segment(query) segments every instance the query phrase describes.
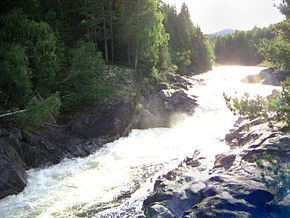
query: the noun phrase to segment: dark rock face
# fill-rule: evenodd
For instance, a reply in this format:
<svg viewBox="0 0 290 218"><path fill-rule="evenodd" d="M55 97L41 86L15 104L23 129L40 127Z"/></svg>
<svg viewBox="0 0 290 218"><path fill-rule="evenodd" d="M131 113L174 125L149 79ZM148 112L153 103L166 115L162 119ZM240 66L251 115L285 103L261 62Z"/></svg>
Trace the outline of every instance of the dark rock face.
<svg viewBox="0 0 290 218"><path fill-rule="evenodd" d="M288 217L290 212L290 206L289 195L282 201L277 204L272 204L275 193L268 189L262 181L260 172L253 160L254 157L260 157L267 152L283 161L289 163L290 146L290 137L289 132L282 132L278 130L283 127L278 125L271 129L265 124L258 120L250 121L240 120L236 123L236 127L225 137L226 141L232 149L228 152L215 157L215 162L213 167L208 169L208 177L201 178L198 174L207 163L203 164L203 159L197 151L194 156L190 158L186 158L178 167L164 175L159 177L155 183L153 193L143 202L143 209L146 217L151 217L151 211L154 211L154 216L158 217L159 210L154 209L155 205L162 205L162 211L169 211L173 217L262 217Z"/></svg>
<svg viewBox="0 0 290 218"><path fill-rule="evenodd" d="M27 175L25 171L25 164L17 152L15 147L19 146L18 137L11 134L9 134L4 137L0 139L0 170L1 174L0 179L0 199L8 195L15 194L23 190L25 186L27 181L26 182Z"/></svg>
<svg viewBox="0 0 290 218"><path fill-rule="evenodd" d="M244 78L243 81L249 83L261 83L265 85L280 86L282 81L286 80L286 78L290 76L290 71L277 71L273 68L267 68L269 69L262 70L259 74L255 75L250 75Z"/></svg>
<svg viewBox="0 0 290 218"><path fill-rule="evenodd" d="M254 190L254 191L245 196L245 198L244 199L251 204L256 206L259 207L265 207L267 203L272 201L274 198L273 194L267 191L263 190Z"/></svg>
<svg viewBox="0 0 290 218"><path fill-rule="evenodd" d="M216 157L215 165L216 169L218 167L223 167L225 169L229 169L233 164L235 160L236 156L235 154L227 155L221 154Z"/></svg>
<svg viewBox="0 0 290 218"><path fill-rule="evenodd" d="M75 135L81 138L89 139L108 135L108 136L117 135L124 132L128 134L137 118L137 99L132 100L127 98L120 98L118 99L114 99L109 101L109 103L98 107L93 110L80 115L71 121L68 127L72 135Z"/></svg>
<svg viewBox="0 0 290 218"><path fill-rule="evenodd" d="M197 105L195 96L190 96L183 90L160 91L155 93L151 93L143 87L144 97L138 98L122 97L116 96L109 99L103 104L77 115L67 124L62 126L48 125L43 128L32 133L22 132L16 128L4 129L0 129L0 199L11 194L16 194L23 190L26 184L26 170L31 168L42 167L60 163L64 158L83 157L93 153L103 145L128 135L132 128L139 128L162 127L169 126L170 122L170 117L177 112L192 113ZM190 82L182 77L176 77L176 83L179 82L188 87ZM114 69L107 69L111 75L112 81L117 80L118 76L114 74ZM133 86L131 78L127 86ZM156 211L161 211L162 207L155 207ZM131 72L124 72L130 76ZM164 214L167 213L165 209Z"/></svg>
<svg viewBox="0 0 290 218"><path fill-rule="evenodd" d="M174 216L167 208L162 205L158 204L155 204L151 206L148 211L148 216L152 218L174 218Z"/></svg>
<svg viewBox="0 0 290 218"><path fill-rule="evenodd" d="M139 118L136 124L136 128L140 129L144 129L156 127L170 127L170 119L174 114L179 113L192 114L197 106L197 101L196 96L191 96L183 90L179 89L180 90L163 90L157 93L152 94L148 99L142 99L142 105Z"/></svg>
<svg viewBox="0 0 290 218"><path fill-rule="evenodd" d="M289 78L290 74L290 71L273 71L275 72L271 72L273 73L269 75L271 76L265 76L265 78L262 82L262 84L267 85L280 86L282 81L285 81L288 76ZM266 75L268 75L267 73Z"/></svg>

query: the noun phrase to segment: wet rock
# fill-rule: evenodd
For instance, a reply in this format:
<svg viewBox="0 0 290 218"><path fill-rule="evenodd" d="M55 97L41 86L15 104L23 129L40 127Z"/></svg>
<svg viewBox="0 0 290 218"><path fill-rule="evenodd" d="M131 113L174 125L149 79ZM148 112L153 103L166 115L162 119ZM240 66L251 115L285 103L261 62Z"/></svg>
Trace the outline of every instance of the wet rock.
<svg viewBox="0 0 290 218"><path fill-rule="evenodd" d="M207 198L197 205L190 210L185 213L186 217L196 217L200 218L205 217L250 217L253 212L256 209L251 207L240 201L218 197L210 197L212 198Z"/></svg>
<svg viewBox="0 0 290 218"><path fill-rule="evenodd" d="M222 183L226 181L220 176L214 176L210 178L209 181L212 182Z"/></svg>
<svg viewBox="0 0 290 218"><path fill-rule="evenodd" d="M154 93L147 98L142 100L142 105L138 119L135 127L139 129L144 129L156 127L169 127L171 118L174 114L179 113L192 114L197 106L197 101L196 97L188 94L183 90L163 90L158 93Z"/></svg>
<svg viewBox="0 0 290 218"><path fill-rule="evenodd" d="M152 195L149 196L143 203L143 208L147 208L154 203L165 201L171 200L173 198L173 194L171 193L165 192L161 191L163 192L157 192Z"/></svg>
<svg viewBox="0 0 290 218"><path fill-rule="evenodd" d="M179 91L174 92L171 96L166 99L167 105L167 111L168 109L170 113L177 112L193 113L194 110L197 105L197 101L195 97L191 96L190 96L182 90L177 90Z"/></svg>
<svg viewBox="0 0 290 218"><path fill-rule="evenodd" d="M8 195L16 194L23 190L26 185L27 181L27 175L25 171L26 166L15 149L12 145L19 140L17 137L10 136L9 138L0 138L0 194L0 199Z"/></svg>
<svg viewBox="0 0 290 218"><path fill-rule="evenodd" d="M262 207L267 206L265 205L274 199L274 198L273 194L267 191L263 190L255 190L253 191L247 195L246 195L244 199L248 202L258 207Z"/></svg>
<svg viewBox="0 0 290 218"><path fill-rule="evenodd" d="M83 138L87 139L90 138L94 138L107 135L110 136L115 135L124 136L128 134L137 118L136 110L137 106L137 101L126 98L120 98L116 99L110 99L108 104L101 105L88 112L83 113L72 120L68 126L68 128L72 135L78 136L79 138Z"/></svg>
<svg viewBox="0 0 290 218"><path fill-rule="evenodd" d="M191 168L198 167L202 164L199 162L199 161L193 158L187 157L184 161L184 163L188 166L193 167Z"/></svg>
<svg viewBox="0 0 290 218"><path fill-rule="evenodd" d="M208 186L202 190L202 196L207 197L209 197L217 195L218 193L217 189L213 186Z"/></svg>
<svg viewBox="0 0 290 218"><path fill-rule="evenodd" d="M166 175L162 176L166 179L172 181L176 180L176 176L177 176L176 172L172 171L169 171Z"/></svg>
<svg viewBox="0 0 290 218"><path fill-rule="evenodd" d="M171 213L169 209L168 209L164 206L160 204L155 204L151 206L150 206L147 213L147 217L154 218L174 218L175 216Z"/></svg>
<svg viewBox="0 0 290 218"><path fill-rule="evenodd" d="M217 156L214 164L215 166L215 168L222 167L227 170L228 169L232 166L236 158L236 155L235 154L227 155L222 154Z"/></svg>
<svg viewBox="0 0 290 218"><path fill-rule="evenodd" d="M263 158L265 153L270 154L284 162L289 163L290 159L290 133L281 131L282 127L277 129L271 129L259 120L248 121L242 118L226 137L230 145L235 144L239 146L232 146L229 152L216 156L214 166L209 172L212 177L199 181L206 185L200 189L195 189L194 170L198 170L198 158L187 158L176 168L170 172L170 175L176 175L177 179L172 180L160 177L161 186L154 190L160 192L164 190L171 190L172 197L161 202L175 217L275 217L288 217L290 211L289 202L289 196L276 204L270 204L275 197L261 180L261 171L257 167L253 159L254 157ZM184 179L191 175L190 179ZM154 201L158 204L160 202Z"/></svg>
<svg viewBox="0 0 290 218"><path fill-rule="evenodd" d="M259 74L255 75L250 75L244 78L243 81L243 82L250 83L261 83L265 85L280 86L282 81L286 80L286 78L290 76L290 71L277 71L273 68L267 68L269 69L262 70Z"/></svg>
<svg viewBox="0 0 290 218"><path fill-rule="evenodd" d="M274 71L269 74L266 74L267 76L262 80L262 84L267 85L280 86L282 82L286 80L286 78L290 76L290 71ZM265 75L265 73L263 74Z"/></svg>

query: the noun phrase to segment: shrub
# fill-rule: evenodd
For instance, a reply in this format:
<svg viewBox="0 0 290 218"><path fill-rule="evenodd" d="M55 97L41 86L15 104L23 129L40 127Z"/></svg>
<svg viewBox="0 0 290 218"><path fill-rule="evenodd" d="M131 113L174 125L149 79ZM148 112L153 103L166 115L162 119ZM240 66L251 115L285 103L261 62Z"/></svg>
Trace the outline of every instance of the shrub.
<svg viewBox="0 0 290 218"><path fill-rule="evenodd" d="M239 115L248 119L252 120L256 118L259 118L266 121L270 122L270 123L282 121L289 127L290 115L290 108L289 104L290 100L290 96L289 92L290 88L290 79L283 83L281 92L273 92L269 97L256 96L256 98L250 98L249 94L246 93L242 98L231 97L223 94L228 108L236 115Z"/></svg>
<svg viewBox="0 0 290 218"><path fill-rule="evenodd" d="M267 118L269 113L266 99L260 96L257 96L256 99L250 99L250 98L249 94L245 93L243 97L240 99L235 97L235 98L230 97L224 94L224 98L229 109L236 115L240 115L246 118L250 119L254 119L258 117L263 118Z"/></svg>
<svg viewBox="0 0 290 218"><path fill-rule="evenodd" d="M10 44L0 43L0 60L1 58L0 67L0 79L1 77L0 84L1 89L0 92L0 104L6 108L13 107L21 105L25 105L32 92L31 88L30 75L30 71L28 67L28 59L26 55L25 56L25 51L24 47L18 44Z"/></svg>
<svg viewBox="0 0 290 218"><path fill-rule="evenodd" d="M70 111L94 104L95 104L108 93L109 85L105 83L104 70L104 63L101 55L96 49L94 44L82 41L79 41L76 48L73 51L73 55L69 78L65 83L63 92L64 96L63 103L63 111Z"/></svg>
<svg viewBox="0 0 290 218"><path fill-rule="evenodd" d="M18 114L15 119L15 121L18 127L22 129L29 130L29 131L35 129L39 128L43 123L53 116L57 115L61 104L58 94L55 94L43 100L41 100L35 97L32 98L29 102L24 113Z"/></svg>

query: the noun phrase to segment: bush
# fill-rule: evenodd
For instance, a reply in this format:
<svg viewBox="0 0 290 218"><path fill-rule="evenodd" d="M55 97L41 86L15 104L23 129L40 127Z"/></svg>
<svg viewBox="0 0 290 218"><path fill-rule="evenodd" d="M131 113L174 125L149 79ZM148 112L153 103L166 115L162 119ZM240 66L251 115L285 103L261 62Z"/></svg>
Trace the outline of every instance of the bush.
<svg viewBox="0 0 290 218"><path fill-rule="evenodd" d="M38 99L34 96L29 102L24 113L18 114L16 118L15 119L16 124L19 128L31 131L32 130L39 128L42 124L54 116L58 114L59 109L61 105L61 102L57 93L43 100Z"/></svg>
<svg viewBox="0 0 290 218"><path fill-rule="evenodd" d="M26 56L26 67L29 69L32 88L38 90L43 96L49 96L56 76L57 66L56 50L57 40L55 34L50 26L44 22L38 22L27 18L21 9L18 9L4 15L0 16L0 40L5 45L11 47L16 43L19 47L26 48L22 51Z"/></svg>
<svg viewBox="0 0 290 218"><path fill-rule="evenodd" d="M0 92L0 105L4 106L4 108L15 107L23 105L27 102L29 97L32 92L31 88L30 75L30 71L28 67L28 59L25 53L25 48L18 44L8 44L0 43L0 57L1 61L0 64L0 79L1 77L0 84L1 89Z"/></svg>
<svg viewBox="0 0 290 218"><path fill-rule="evenodd" d="M247 92L241 99L237 98L230 97L225 94L223 94L228 108L236 115L239 115L248 119L252 120L258 118L267 121L271 123L282 121L289 127L290 113L290 105L289 107L290 97L289 93L290 87L290 81L289 79L283 84L282 88L283 86L282 92L273 92L271 96L265 97L258 96L252 100Z"/></svg>
<svg viewBox="0 0 290 218"><path fill-rule="evenodd" d="M268 118L269 114L269 108L268 108L266 99L260 96L257 96L256 99L250 99L250 98L249 94L245 93L243 97L241 99L237 98L233 98L228 96L224 94L224 98L229 109L236 115L240 115L244 117L252 120L258 117L263 118Z"/></svg>
<svg viewBox="0 0 290 218"><path fill-rule="evenodd" d="M109 86L105 81L104 68L104 63L100 52L97 52L94 44L82 41L79 41L76 48L73 51L73 55L69 78L64 84L63 91L64 96L63 103L63 111L72 111L87 106L95 104L105 96L108 94Z"/></svg>

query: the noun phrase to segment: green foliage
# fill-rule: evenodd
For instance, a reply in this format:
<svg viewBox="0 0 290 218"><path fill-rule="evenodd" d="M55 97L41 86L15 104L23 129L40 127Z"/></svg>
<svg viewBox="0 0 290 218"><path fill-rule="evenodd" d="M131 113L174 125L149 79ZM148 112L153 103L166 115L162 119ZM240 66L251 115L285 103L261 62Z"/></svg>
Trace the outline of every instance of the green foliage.
<svg viewBox="0 0 290 218"><path fill-rule="evenodd" d="M210 69L212 65L213 61L213 52L212 48L207 40L204 36L199 27L194 26L191 20L188 8L184 3L181 10L179 14L177 13L176 8L168 5L164 5L163 10L165 14L165 19L164 23L166 31L170 36L170 42L169 40L170 50L173 64L179 68L178 73L183 74L201 73Z"/></svg>
<svg viewBox="0 0 290 218"><path fill-rule="evenodd" d="M180 74L182 74L188 71L187 70L187 69L191 63L191 51L189 50L185 51L181 51L176 53L175 57L175 61L176 65L178 68L180 72Z"/></svg>
<svg viewBox="0 0 290 218"><path fill-rule="evenodd" d="M28 103L28 107L35 107L39 104L31 98L37 94L40 97L46 98L56 92L60 93L62 104L61 110L63 114L75 112L85 107L95 105L119 88L128 92L133 89L125 84L118 83L116 88L108 82L109 76L104 74L104 65L110 63L135 68L133 77L142 79L149 87L164 86L168 74L176 72L175 66L177 65L183 73L195 72L196 73L205 71L210 68L211 62L210 46L199 28L194 26L191 20L187 6L183 5L181 12L178 15L173 7L165 6L160 0L129 0L125 1L103 0L93 1L68 0L56 1L32 0L14 1L2 0L0 10L0 88L0 111L5 112L9 111L22 110ZM26 112L18 118L18 124L24 128L36 127L45 120L44 112L33 117L33 113Z"/></svg>
<svg viewBox="0 0 290 218"><path fill-rule="evenodd" d="M94 44L82 41L79 41L76 48L73 50L73 54L70 73L70 77L64 84L63 92L64 96L63 103L63 110L68 111L75 110L84 106L93 105L104 96L107 92L107 88L104 79L103 70L104 64L101 55L95 48Z"/></svg>
<svg viewBox="0 0 290 218"><path fill-rule="evenodd" d="M28 19L26 15L24 15L22 10L13 10L13 11L1 17L0 22L1 26L0 33L0 38L2 43L9 47L8 44L18 44L24 48L25 55L28 61L28 66L31 73L31 83L33 88L38 90L42 94L46 95L50 93L56 74L57 66L55 50L56 50L56 39L54 33L48 24L44 22L37 22L33 20Z"/></svg>
<svg viewBox="0 0 290 218"><path fill-rule="evenodd" d="M261 179L262 181L266 186L268 188L274 193L274 200L270 203L276 204L283 200L289 193L290 195L290 164L288 163L283 163L278 159L268 154L266 154L261 158L254 158L254 160L261 171Z"/></svg>
<svg viewBox="0 0 290 218"><path fill-rule="evenodd" d="M57 115L61 104L58 94L55 94L43 100L38 98L34 97L31 99L26 107L26 111L16 116L15 121L18 127L22 129L29 130L33 130L40 127L46 121L53 116Z"/></svg>
<svg viewBox="0 0 290 218"><path fill-rule="evenodd" d="M270 62L274 67L284 70L286 69L290 70L290 8L290 2L288 0L284 1L280 1L280 3L278 6L282 14L283 14L287 17L285 18L287 19L275 26L275 36L273 40L264 40L260 43L259 48L260 53L265 57L266 61Z"/></svg>
<svg viewBox="0 0 290 218"><path fill-rule="evenodd" d="M31 88L30 75L30 71L28 67L28 59L25 53L25 49L21 45L17 44L8 44L0 43L0 79L1 77L0 84L0 105L5 108L14 107L25 104L29 97L32 91Z"/></svg>
<svg viewBox="0 0 290 218"><path fill-rule="evenodd" d="M290 77L288 77L286 81L282 84L282 90L280 103L278 109L280 112L281 110L281 115L288 125L289 128L290 126Z"/></svg>
<svg viewBox="0 0 290 218"><path fill-rule="evenodd" d="M270 40L266 40L266 39L262 40L259 45L259 51L264 57L266 61L267 61L277 68L282 70L289 69L290 69L290 25L289 21L285 21L276 26L276 29L277 35L274 39Z"/></svg>
<svg viewBox="0 0 290 218"><path fill-rule="evenodd" d="M236 115L240 115L249 119L262 118L266 118L269 116L267 103L266 99L260 96L256 96L258 97L254 99L251 99L249 95L246 92L243 97L241 99L237 98L234 98L227 96L224 93L224 98L229 109Z"/></svg>
<svg viewBox="0 0 290 218"><path fill-rule="evenodd" d="M273 94L267 97L256 96L256 98L250 98L249 94L246 93L242 98L230 97L223 93L224 98L228 108L236 115L242 116L251 120L258 118L267 121L271 124L276 122L283 121L289 128L290 112L290 106L289 104L290 100L289 93L290 87L289 85L290 83L289 78L283 85L283 89L281 93L279 92L273 92Z"/></svg>
<svg viewBox="0 0 290 218"><path fill-rule="evenodd" d="M146 70L156 66L159 60L160 51L162 51L162 47L166 46L168 40L168 36L165 32L163 24L164 15L162 13L160 9L160 2L155 0L131 0L124 4L123 14L122 12L121 17L121 25L119 29L117 37L120 37L120 43L127 53L127 54L124 56L128 58L128 65L136 67L135 69L140 68L139 65L143 66ZM118 51L121 52L122 50Z"/></svg>

